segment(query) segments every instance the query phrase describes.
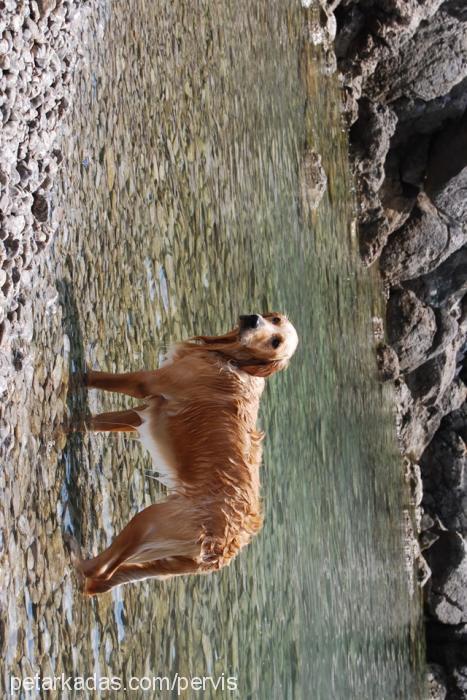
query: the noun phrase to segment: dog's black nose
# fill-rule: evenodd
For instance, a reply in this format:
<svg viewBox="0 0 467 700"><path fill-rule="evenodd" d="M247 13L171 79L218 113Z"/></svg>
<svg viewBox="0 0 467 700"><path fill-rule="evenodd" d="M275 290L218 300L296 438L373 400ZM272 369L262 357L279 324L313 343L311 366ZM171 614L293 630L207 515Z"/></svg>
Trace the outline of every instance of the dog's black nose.
<svg viewBox="0 0 467 700"><path fill-rule="evenodd" d="M244 329L255 329L259 326L260 320L260 316L256 314L251 315L241 315L240 317L241 327Z"/></svg>

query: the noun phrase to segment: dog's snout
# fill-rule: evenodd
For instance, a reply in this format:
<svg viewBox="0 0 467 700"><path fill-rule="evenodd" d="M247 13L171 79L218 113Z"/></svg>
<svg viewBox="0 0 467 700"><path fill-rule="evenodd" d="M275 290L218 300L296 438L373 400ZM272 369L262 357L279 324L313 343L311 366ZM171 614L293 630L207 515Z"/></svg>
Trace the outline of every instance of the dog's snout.
<svg viewBox="0 0 467 700"><path fill-rule="evenodd" d="M243 329L257 329L260 324L260 316L257 314L253 314L251 315L241 315L240 318L241 325Z"/></svg>

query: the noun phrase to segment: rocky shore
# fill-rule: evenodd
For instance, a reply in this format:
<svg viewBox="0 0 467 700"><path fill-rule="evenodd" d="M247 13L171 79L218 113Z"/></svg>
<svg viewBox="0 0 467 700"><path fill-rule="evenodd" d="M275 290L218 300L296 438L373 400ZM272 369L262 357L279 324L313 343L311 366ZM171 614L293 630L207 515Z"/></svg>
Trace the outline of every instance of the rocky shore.
<svg viewBox="0 0 467 700"><path fill-rule="evenodd" d="M467 4L462 0L340 0L321 5L334 42L338 73L345 92L345 108L350 128L351 154L358 187L360 252L365 265L378 264L387 294L386 341L379 349L381 375L395 385L398 437L412 474L420 471L423 488L420 544L432 574L426 586L427 648L432 698L467 698L467 457L466 351L467 347Z"/></svg>

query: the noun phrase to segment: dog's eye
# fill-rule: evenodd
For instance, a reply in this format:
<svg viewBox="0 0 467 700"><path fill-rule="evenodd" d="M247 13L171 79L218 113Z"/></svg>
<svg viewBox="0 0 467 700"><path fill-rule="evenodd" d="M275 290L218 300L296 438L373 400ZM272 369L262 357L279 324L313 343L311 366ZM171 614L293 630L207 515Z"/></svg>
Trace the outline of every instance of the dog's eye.
<svg viewBox="0 0 467 700"><path fill-rule="evenodd" d="M277 348L281 344L282 340L279 336L274 336L272 339L271 344L273 348Z"/></svg>
<svg viewBox="0 0 467 700"><path fill-rule="evenodd" d="M278 325L282 322L281 321L280 317L274 317L271 322L276 325Z"/></svg>

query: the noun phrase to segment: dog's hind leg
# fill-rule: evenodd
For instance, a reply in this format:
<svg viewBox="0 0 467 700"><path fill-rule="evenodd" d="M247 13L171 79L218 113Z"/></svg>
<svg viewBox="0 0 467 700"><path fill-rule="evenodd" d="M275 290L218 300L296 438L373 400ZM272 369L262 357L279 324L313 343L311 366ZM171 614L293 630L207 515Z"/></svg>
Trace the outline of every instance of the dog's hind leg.
<svg viewBox="0 0 467 700"><path fill-rule="evenodd" d="M145 410L146 406L138 406L138 408L113 412L107 412L90 417L87 421L87 426L90 431L110 431L114 432L131 431L135 432L142 423L142 419L137 411Z"/></svg>
<svg viewBox="0 0 467 700"><path fill-rule="evenodd" d="M146 564L124 564L115 571L110 578L106 579L98 578L86 578L83 587L83 592L90 596L105 592L117 586L127 583L150 578L158 577L162 578L195 573L200 570L200 566L198 562L193 559L186 557L172 557L174 558L157 560Z"/></svg>
<svg viewBox="0 0 467 700"><path fill-rule="evenodd" d="M178 556L197 558L201 550L200 540L201 530L193 515L190 518L189 507L184 499L176 497L152 505L137 514L116 538L110 547L96 557L86 560L75 560L74 564L85 577L95 579L110 579L118 568L126 564L146 564L155 560Z"/></svg>

